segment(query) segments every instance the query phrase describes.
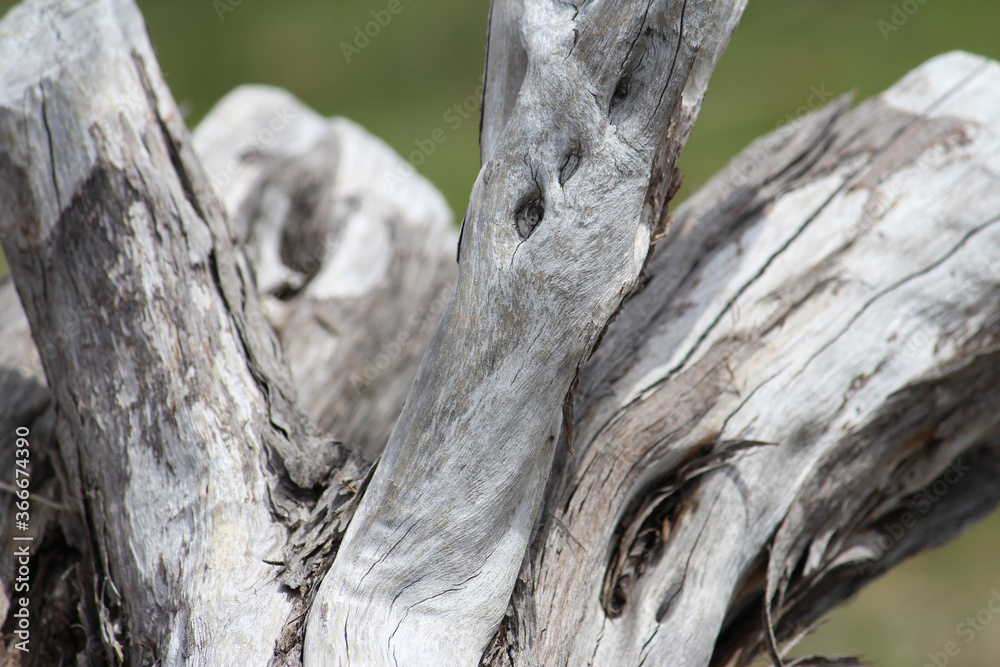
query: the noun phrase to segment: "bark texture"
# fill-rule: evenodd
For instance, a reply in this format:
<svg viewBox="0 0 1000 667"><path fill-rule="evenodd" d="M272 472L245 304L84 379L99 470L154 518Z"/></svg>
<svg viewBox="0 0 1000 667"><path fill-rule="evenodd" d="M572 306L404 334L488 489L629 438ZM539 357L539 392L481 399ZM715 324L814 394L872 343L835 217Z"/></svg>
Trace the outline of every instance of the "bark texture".
<svg viewBox="0 0 1000 667"><path fill-rule="evenodd" d="M664 230L667 203L679 183L674 165L705 87L701 75L711 69L734 28L742 2L605 2L580 5L531 0L498 4L497 28L510 43L500 59L488 55L483 155L486 161L475 183L459 243L459 276L455 293L442 318L379 465L319 591L309 617L304 653L307 664L474 664L484 652L506 610L544 495L562 422L573 425L572 395L580 372L624 298L635 288L652 240ZM495 89L491 67L498 68L503 94L513 95L490 111Z"/></svg>
<svg viewBox="0 0 1000 667"><path fill-rule="evenodd" d="M677 224L647 266L645 288L628 303L580 380L574 456L560 455L547 495L544 514L505 623L493 644L488 664L536 665L618 664L745 665L767 645L765 610L774 625L773 645L800 632L836 603L908 556L947 541L997 505L1000 449L1000 207L997 161L1000 120L994 100L1000 87L1000 64L957 52L931 61L884 94L851 111L846 98L755 143L677 212ZM906 521L902 537L888 528Z"/></svg>
<svg viewBox="0 0 1000 667"><path fill-rule="evenodd" d="M191 140L161 78L138 10L128 0L25 2L0 22L0 235L15 281L0 279L0 458L8 486L17 427L31 429L34 664L353 665L746 665L763 650L778 661L790 638L901 559L954 537L1000 502L1000 103L1000 65L962 52L939 57L852 112L846 98L757 142L677 211L673 232L648 254L671 223L666 205L678 181L674 167L717 59L742 9L742 2L495 2L491 8L481 139L484 160L458 245L442 198L386 147L347 120L321 118L279 89L246 86L220 102ZM4 617L12 594L12 494L0 492ZM364 463L388 441L374 474Z"/></svg>
<svg viewBox="0 0 1000 667"><path fill-rule="evenodd" d="M83 518L87 564L93 569L84 580L107 658L113 662L220 665L239 655L248 664L268 664L297 603L280 578L290 531L309 517L310 498L326 487L328 496L350 495L342 479L360 474L358 457L337 443L316 436L295 407L296 394L272 332L259 313L252 274L243 255L234 248L218 200L212 195L174 104L163 83L139 12L131 2L63 2L55 8L31 2L14 9L3 21L10 38L0 43L0 134L0 192L5 248L57 408L55 427L65 476L63 492ZM26 51L16 37L32 31L32 48Z"/></svg>

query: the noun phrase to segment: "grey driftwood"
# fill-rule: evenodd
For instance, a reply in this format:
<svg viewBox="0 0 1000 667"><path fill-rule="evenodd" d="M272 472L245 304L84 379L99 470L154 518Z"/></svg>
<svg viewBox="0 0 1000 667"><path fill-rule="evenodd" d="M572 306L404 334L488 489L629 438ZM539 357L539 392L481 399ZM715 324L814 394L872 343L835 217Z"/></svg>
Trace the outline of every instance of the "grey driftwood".
<svg viewBox="0 0 1000 667"><path fill-rule="evenodd" d="M38 657L82 664L304 665L744 665L765 650L778 662L791 639L840 601L906 557L956 536L1000 501L1000 300L1000 194L995 156L1000 135L1000 64L962 53L940 56L855 110L843 99L758 141L672 215L667 206L680 181L674 165L743 2L494 2L491 8L481 138L483 165L459 236L440 195L382 144L345 119L324 120L279 89L242 87L221 102L190 137L162 79L139 12L129 0L27 1L0 22L0 236L14 277L0 285L0 459L11 461L16 428L30 427L34 449L35 611ZM9 550L13 495L3 494L0 531ZM9 606L12 571L0 562Z"/></svg>

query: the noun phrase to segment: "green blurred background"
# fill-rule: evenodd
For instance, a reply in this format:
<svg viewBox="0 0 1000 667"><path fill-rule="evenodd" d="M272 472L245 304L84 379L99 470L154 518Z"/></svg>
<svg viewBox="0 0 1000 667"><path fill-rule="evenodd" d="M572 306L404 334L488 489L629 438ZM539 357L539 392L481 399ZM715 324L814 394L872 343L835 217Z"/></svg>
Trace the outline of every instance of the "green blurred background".
<svg viewBox="0 0 1000 667"><path fill-rule="evenodd" d="M443 192L460 219L478 169L477 114L456 123L446 112L479 93L488 0L399 0L404 8L359 52L346 57L341 44L353 42L356 28L372 20L371 12L385 10L390 0L335 2L327 0L141 0L167 81L193 127L220 97L240 83L266 83L285 87L322 114L347 116L359 122L407 157L439 127L447 137L419 167ZM949 50L961 49L1000 59L1000 4L994 0L876 0L750 0L745 16L715 74L699 120L680 164L687 178L681 197L717 171L746 144L797 114L815 90L834 95L854 90L861 99L882 91L925 60ZM1000 585L1000 514L945 548L910 561L868 589L840 611L796 653L861 654L887 667L922 667L950 641L957 641L961 652L948 660L950 665L986 667L1000 666L1000 617L985 625L968 644L955 632L964 619L983 608ZM896 7L907 17L897 31L880 30L890 24ZM2 13L15 3L0 0ZM0 255L0 276L7 270Z"/></svg>

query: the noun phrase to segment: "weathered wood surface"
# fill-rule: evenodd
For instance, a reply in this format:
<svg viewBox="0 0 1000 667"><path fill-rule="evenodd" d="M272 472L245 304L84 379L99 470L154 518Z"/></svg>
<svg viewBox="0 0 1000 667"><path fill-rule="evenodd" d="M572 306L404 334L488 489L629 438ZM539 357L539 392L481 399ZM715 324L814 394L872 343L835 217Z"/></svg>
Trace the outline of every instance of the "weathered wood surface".
<svg viewBox="0 0 1000 667"><path fill-rule="evenodd" d="M463 236L459 287L393 439L425 441L443 424L476 423L484 445L471 459L445 437L427 458L390 448L371 489L364 491L358 445L378 451L432 328L414 325L411 346L399 341L399 324L425 320L455 276L453 236L439 196L418 178L397 186L401 161L344 120L323 120L280 91L255 87L236 91L208 117L195 138L202 169L160 77L138 13L128 1L63 2L51 25L37 21L45 3L31 1L0 22L0 231L28 317L18 310L10 283L0 285L0 427L30 424L41 455L37 495L54 503L41 553L52 611L80 603L79 619L52 617L83 664L149 659L168 664L299 664L303 630L314 645L304 664L322 664L339 649L303 617L354 507L343 505L356 488L370 504L354 533L411 508L423 518L408 536L471 520L480 502L478 530L422 540L367 590L439 586L478 558L489 564L497 524L522 531L503 543L516 572L515 544L529 545L509 607L505 596L440 595L434 613L383 613L370 635L394 639L398 664L433 664L447 651L465 665L480 661L475 647L491 638L483 663L527 665L743 665L766 646L762 609L770 610L778 644L902 558L950 539L997 504L1000 461L1000 252L998 168L1000 65L962 53L936 59L853 112L843 100L756 143L676 213L677 224L646 265L641 284L582 371L575 403L573 451L563 441L521 452L508 412L558 433L565 390L557 376L583 357L644 258L598 266L595 257L641 246L665 221L665 182L693 117L679 113L658 132L635 121L626 85L611 133L583 132L573 179L559 180L558 148L595 118L560 116L562 132L537 139L528 103L506 99L521 89L543 116L556 101L537 89L556 65L537 39L518 55L518 21L560 34L564 15L587 23L587 7L525 12L518 3L494 3L481 142L488 161L479 179ZM696 109L716 46L698 51L674 109ZM349 379L395 340L400 346L367 395ZM350 664L378 664L385 648L354 626ZM341 552L327 576L326 591L351 580L364 547ZM579 214L589 184L612 210L631 207L632 218L604 218L599 205ZM619 138L644 149L597 177ZM520 485L544 497L537 522L501 508L534 503ZM433 369L470 371L456 387L426 380ZM538 201L517 196L523 168L545 193ZM540 463L520 480L514 463L554 456L551 480ZM315 435L300 410L324 422L345 444ZM495 368L473 373L483 349L499 352ZM604 247L609 219L633 230ZM542 202L543 216L518 216L516 205ZM31 58L15 35L35 30ZM213 181L231 217L227 223L211 192ZM516 164L518 144L534 149Z"/></svg>
<svg viewBox="0 0 1000 667"><path fill-rule="evenodd" d="M373 454L383 446L402 404L436 318L446 303L447 292L454 285L456 232L440 195L419 176L409 176L402 160L380 142L344 119L324 120L285 92L264 87L242 87L228 96L206 118L193 135L193 145L234 221L239 244L260 264L260 245L264 240L302 249L318 264L293 289L281 284L259 290L263 311L275 327L294 377L300 402L306 409L321 409L333 396L340 402L329 408L342 416L329 429L336 434L357 424L349 441L370 444ZM12 435L16 427L29 425L36 451L33 459L33 482L37 497L60 500L61 487L47 469L46 448L58 446L51 436L51 399L30 330L10 279L0 284L0 425ZM85 551L85 527L74 507L59 515L42 506L31 517L37 533L52 541L41 557L53 561L53 567L41 566L35 583L58 598L33 599L33 609L56 617L45 618L37 636L42 647L38 665L69 659L85 647L88 633L71 633L78 643L66 640L75 625L92 625L91 639L98 639L96 618L87 618L77 610L80 572L89 567L79 552ZM338 233L366 215L363 221L391 254L386 270L370 272L366 296L316 298L305 289L335 259L340 246ZM336 542L329 543L343 529L332 519L303 522L286 547L289 571L282 573L283 582L308 591L315 570L335 553ZM69 337L45 334L43 354L56 354ZM2 561L2 582L12 582L12 545ZM12 511L0 517L0 535L9 536ZM337 498L323 499L313 512L318 520ZM13 456L13 437L4 440L1 453ZM0 496L6 509L14 496ZM368 331L365 322L382 323Z"/></svg>
<svg viewBox="0 0 1000 667"><path fill-rule="evenodd" d="M572 425L572 394L579 373L626 296L634 289L653 239L665 228L667 203L678 185L674 163L686 137L685 126L700 104L704 88L699 76L710 70L735 27L743 2L606 2L580 5L529 0L495 3L505 39L519 43L505 52L516 61L509 67L489 53L484 89L492 96L492 66L504 76L526 62L520 86L501 86L517 99L503 105L503 121L484 114L484 137L484 165L474 185L459 241L459 275L456 290L436 330L390 440L309 614L304 652L307 665L474 664L483 653L506 610L546 487L563 418ZM698 94L689 99L692 71Z"/></svg>
<svg viewBox="0 0 1000 667"><path fill-rule="evenodd" d="M86 653L88 635L96 638L95 624L88 624L87 614L77 611L82 601L80 589L84 579L77 570L86 538L82 523L73 508L66 507L64 500L65 476L54 435L54 410L41 366L40 358L12 282L8 276L0 279L0 483L5 485L0 492L0 624L18 609L17 599L21 597L15 587L21 563L15 554L19 547L28 546L32 556L33 582L45 582L33 591L29 613L33 614L33 639L39 664L58 664L60 656L74 657L79 653ZM19 428L24 436L26 428L31 442L30 463L29 531L17 531L15 521L21 508L16 507L16 442ZM13 541L14 535L34 537L31 542ZM60 340L48 340L43 349L52 349ZM0 664L6 664L4 651L0 648ZM58 528L61 521L67 530Z"/></svg>
<svg viewBox="0 0 1000 667"><path fill-rule="evenodd" d="M674 230L654 252L644 289L627 304L580 380L573 456L562 454L547 495L543 527L536 536L505 626L496 639L491 664L544 665L614 664L743 665L762 648L762 608L769 608L782 638L802 628L843 598L905 557L954 537L1000 501L1000 299L1000 162L1000 64L958 52L929 62L884 94L852 111L844 99L754 144L678 211ZM914 499L928 488L934 504ZM907 517L903 536L892 531Z"/></svg>
<svg viewBox="0 0 1000 667"><path fill-rule="evenodd" d="M373 457L380 453L398 416L436 322L452 293L458 272L454 260L457 237L445 199L387 146L347 119L324 119L286 92L261 86L245 86L228 95L206 116L192 136L195 152L202 158L209 181L217 190L254 268L262 309L281 341L303 412L319 427Z"/></svg>
<svg viewBox="0 0 1000 667"><path fill-rule="evenodd" d="M223 214L190 148L187 132L159 72L141 15L131 2L62 2L56 10L36 1L15 8L4 20L5 39L0 42L0 191L4 245L58 411L56 429L65 477L64 497L83 504L94 601L107 658L113 662L223 664L237 656L247 664L267 664L296 606L279 576L290 529L309 515L298 495L325 483L350 495L333 471L358 475L358 461L346 448L315 435L295 407L295 393L272 333L259 313L249 265L233 247ZM16 36L33 29L30 50Z"/></svg>

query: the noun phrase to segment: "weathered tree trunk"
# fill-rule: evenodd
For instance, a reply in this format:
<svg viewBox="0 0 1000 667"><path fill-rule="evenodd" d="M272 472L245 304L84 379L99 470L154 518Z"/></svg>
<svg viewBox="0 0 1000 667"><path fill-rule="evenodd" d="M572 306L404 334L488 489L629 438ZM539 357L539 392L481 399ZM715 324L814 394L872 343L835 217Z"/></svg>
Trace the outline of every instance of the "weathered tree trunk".
<svg viewBox="0 0 1000 667"><path fill-rule="evenodd" d="M70 498L82 504L96 624L110 657L115 661L220 664L238 655L251 664L266 664L297 604L281 582L279 566L292 527L308 515L299 491L317 488L336 468L356 477L359 464L348 449L314 435L296 409L294 387L278 356L280 349L258 311L252 274L242 254L234 251L218 200L210 193L175 106L163 84L140 14L130 2L67 3L35 32L30 50L11 38L0 45L3 152L0 161L5 247L57 409L56 432ZM5 22L14 35L30 26L42 3L30 3L14 10ZM59 336L63 343L48 350L46 336Z"/></svg>
<svg viewBox="0 0 1000 667"><path fill-rule="evenodd" d="M713 65L740 14L734 10L723 24L712 13L742 2L619 2L582 5L529 0L495 5L509 63L488 53L483 120L484 132L483 167L475 183L459 241L459 280L373 477L310 612L303 656L311 664L472 664L481 656L504 614L538 516L563 421L572 424L572 395L580 372L625 297L634 289L652 240L664 227L676 159L704 91L697 75L706 59ZM505 78L498 100L492 77Z"/></svg>
<svg viewBox="0 0 1000 667"><path fill-rule="evenodd" d="M932 60L885 94L850 112L845 99L756 143L679 210L676 225L648 265L646 284L611 327L580 381L573 457L563 455L549 484L544 517L496 649L499 664L610 664L745 665L763 647L762 612L766 610L784 638L904 558L955 536L998 504L1000 456L1000 202L995 157L1000 137L1000 110L990 101L1000 89L1000 65L964 53ZM891 540L884 527L908 515L905 536ZM913 500L923 489L934 489L935 505L926 508Z"/></svg>
<svg viewBox="0 0 1000 667"><path fill-rule="evenodd" d="M66 0L57 9L27 1L0 23L0 231L24 313L9 282L0 285L0 459L13 461L17 428L32 433L33 637L53 637L38 658L137 664L742 665L782 642L901 559L956 535L1000 502L1000 235L996 151L1000 130L1000 65L961 53L940 57L852 112L846 99L758 141L678 211L670 236L648 252L671 224L666 205L679 182L674 165L743 2L493 2L488 43L481 139L483 162L458 244L443 199L387 148L347 121L322 119L280 90L240 88L217 106L190 141L157 68L139 13L129 0ZM6 596L11 597L12 494L0 505ZM888 539L882 526L905 523L903 537ZM914 496L929 488L937 501L924 509ZM365 462L386 448L372 473Z"/></svg>

